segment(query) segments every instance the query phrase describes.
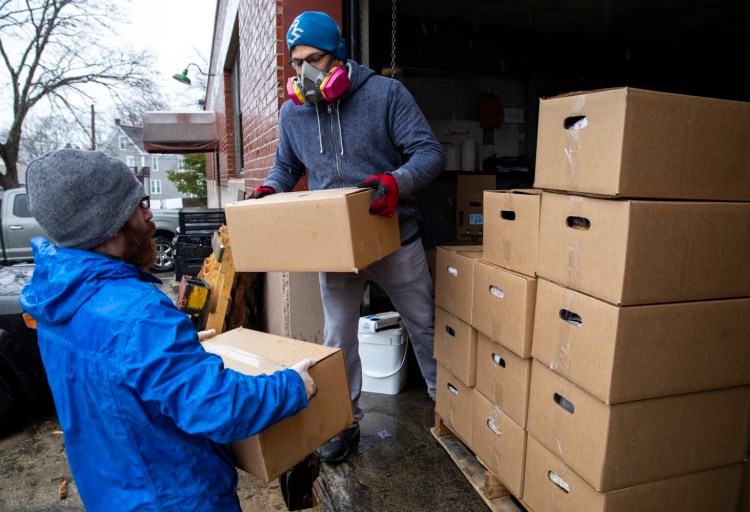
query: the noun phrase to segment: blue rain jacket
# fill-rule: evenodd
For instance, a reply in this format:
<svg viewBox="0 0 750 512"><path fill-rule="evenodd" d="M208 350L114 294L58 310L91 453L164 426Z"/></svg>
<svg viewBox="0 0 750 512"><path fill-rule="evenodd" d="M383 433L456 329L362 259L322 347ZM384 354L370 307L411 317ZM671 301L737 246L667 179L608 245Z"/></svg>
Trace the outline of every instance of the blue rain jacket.
<svg viewBox="0 0 750 512"><path fill-rule="evenodd" d="M199 343L193 323L154 284L160 280L130 264L88 251L58 247L43 239L32 240L36 268L20 299L23 308L37 320L39 345L64 437L69 464L82 500L88 512L132 510L215 511L239 511L236 468L217 445L251 436L276 422L303 409L307 404L303 381L294 370L284 370L268 376L252 377L224 368L220 357L206 352Z"/></svg>

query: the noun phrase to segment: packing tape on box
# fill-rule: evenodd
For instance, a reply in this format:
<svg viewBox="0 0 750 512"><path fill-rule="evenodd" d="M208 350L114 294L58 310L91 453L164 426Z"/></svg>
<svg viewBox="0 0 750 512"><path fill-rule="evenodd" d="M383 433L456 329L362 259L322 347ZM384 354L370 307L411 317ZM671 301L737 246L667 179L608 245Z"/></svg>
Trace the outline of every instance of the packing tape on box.
<svg viewBox="0 0 750 512"><path fill-rule="evenodd" d="M571 290L565 290L562 303L558 311L559 319L557 331L555 338L555 350L549 365L550 369L563 376L570 375L571 363L571 338L572 332L571 328L582 328L582 319L575 311L574 304L575 293Z"/></svg>
<svg viewBox="0 0 750 512"><path fill-rule="evenodd" d="M587 118L582 115L587 99L587 94L576 95L571 97L571 116L565 120L564 126L567 134L567 141L564 150L569 172L568 176L571 180L576 176L578 165L578 155L580 144L580 130L586 128L587 124ZM570 119L571 125L566 124Z"/></svg>
<svg viewBox="0 0 750 512"><path fill-rule="evenodd" d="M565 378L561 376L559 385L556 392L550 398L555 402L558 407L554 408L552 424L553 440L555 447L555 453L560 459L564 459L564 450L565 446L563 422L564 415L570 414L574 414L574 405L567 398L570 387L570 382Z"/></svg>
<svg viewBox="0 0 750 512"><path fill-rule="evenodd" d="M495 436L499 438L502 434L500 427L501 420L503 415L502 411L497 407L493 406L487 422L487 427L492 431ZM499 443L492 443L493 449L492 448L493 468L502 467L502 463L503 459L502 454L503 449Z"/></svg>
<svg viewBox="0 0 750 512"><path fill-rule="evenodd" d="M507 268L511 268L512 250L512 244L508 237L504 237L501 244L501 257L503 262L503 266ZM513 191L510 191L505 194L506 198L505 210L515 213L514 197ZM497 212L502 219L504 219L503 215L503 211ZM511 220L507 220L510 222L515 222L515 215L513 215Z"/></svg>
<svg viewBox="0 0 750 512"><path fill-rule="evenodd" d="M569 198L569 207L565 221L569 229L582 229L587 221L582 213L584 197L572 195ZM568 247L568 282L566 283L569 287L573 288L579 277L582 263L580 244L577 242L571 242Z"/></svg>
<svg viewBox="0 0 750 512"><path fill-rule="evenodd" d="M488 303L493 304L493 310L501 311L505 302L505 291L500 287L490 282L485 299ZM502 320L495 317L495 315L492 315L490 333L490 338L495 341L501 343L508 343L508 340L506 340L504 334L507 334L507 322L505 322L506 333L502 332L504 324Z"/></svg>
<svg viewBox="0 0 750 512"><path fill-rule="evenodd" d="M494 364L500 369L504 369L506 363L503 354L502 346L498 344L494 344L494 348L491 355ZM500 382L495 381L494 384L492 402L500 406L504 406L504 388Z"/></svg>
<svg viewBox="0 0 750 512"><path fill-rule="evenodd" d="M224 358L228 358L253 367L258 368L260 367L262 362L267 362L278 366L282 369L286 368L286 366L276 361L271 360L267 358L226 345L214 343L204 343L203 346L206 351L220 356Z"/></svg>
<svg viewBox="0 0 750 512"><path fill-rule="evenodd" d="M487 420L487 426L493 433L497 437L502 435L499 425L502 414L502 411L497 407L493 405L492 409L489 416Z"/></svg>

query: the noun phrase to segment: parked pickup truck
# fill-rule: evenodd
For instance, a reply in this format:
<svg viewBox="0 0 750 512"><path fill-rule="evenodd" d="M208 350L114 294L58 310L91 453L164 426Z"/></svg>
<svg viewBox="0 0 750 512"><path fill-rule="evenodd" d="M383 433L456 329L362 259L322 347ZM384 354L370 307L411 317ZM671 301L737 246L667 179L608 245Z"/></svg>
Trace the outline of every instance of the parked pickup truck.
<svg viewBox="0 0 750 512"><path fill-rule="evenodd" d="M4 436L14 431L33 411L37 405L51 401L51 396L37 343L37 337L33 322L27 315L25 319L19 300L20 292L33 274L34 266L27 263L6 267L0 267L0 436Z"/></svg>
<svg viewBox="0 0 750 512"><path fill-rule="evenodd" d="M47 236L29 212L25 188L17 188L0 192L0 264L5 265L33 261L30 239L37 236ZM174 209L153 209L153 219L157 227L154 237L157 246L158 256L157 262L151 270L155 272L162 272L171 271L175 264L175 255L173 241L179 225L179 210Z"/></svg>

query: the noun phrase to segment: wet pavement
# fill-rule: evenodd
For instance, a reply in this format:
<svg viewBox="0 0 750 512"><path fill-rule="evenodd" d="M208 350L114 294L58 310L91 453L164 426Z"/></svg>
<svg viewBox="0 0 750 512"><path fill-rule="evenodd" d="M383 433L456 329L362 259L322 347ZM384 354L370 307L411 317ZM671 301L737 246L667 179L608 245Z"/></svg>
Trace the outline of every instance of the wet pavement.
<svg viewBox="0 0 750 512"><path fill-rule="evenodd" d="M397 395L363 393L359 404L366 414L361 423L361 439L356 453L349 456L345 462L336 466L323 465L322 477L331 494L333 509L337 511L389 512L402 511L489 511L487 506L430 432L435 423L434 404L427 394L426 386L411 376L404 390ZM418 375L415 361L410 361L410 375Z"/></svg>

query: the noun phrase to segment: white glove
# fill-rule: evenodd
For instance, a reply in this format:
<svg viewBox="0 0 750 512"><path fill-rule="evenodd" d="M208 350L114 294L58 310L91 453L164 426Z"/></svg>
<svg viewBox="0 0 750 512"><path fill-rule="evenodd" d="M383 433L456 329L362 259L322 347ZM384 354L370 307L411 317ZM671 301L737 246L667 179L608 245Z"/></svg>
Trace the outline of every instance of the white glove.
<svg viewBox="0 0 750 512"><path fill-rule="evenodd" d="M317 394L317 388L313 380L307 370L317 362L314 358L306 358L290 367L298 373L303 380L308 401L311 399Z"/></svg>
<svg viewBox="0 0 750 512"><path fill-rule="evenodd" d="M197 333L199 342L201 342L212 337L216 334L216 330L214 329L208 329L210 330L200 331Z"/></svg>

